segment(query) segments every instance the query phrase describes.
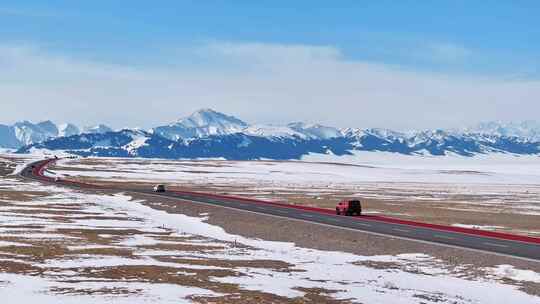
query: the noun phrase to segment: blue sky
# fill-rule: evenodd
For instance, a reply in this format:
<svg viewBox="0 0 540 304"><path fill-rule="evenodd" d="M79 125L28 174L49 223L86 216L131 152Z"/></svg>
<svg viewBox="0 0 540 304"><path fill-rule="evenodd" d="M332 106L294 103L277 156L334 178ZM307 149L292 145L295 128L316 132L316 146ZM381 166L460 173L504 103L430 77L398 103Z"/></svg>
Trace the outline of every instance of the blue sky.
<svg viewBox="0 0 540 304"><path fill-rule="evenodd" d="M118 60L126 57L134 61L141 56L148 60L156 60L151 53L173 47L207 40L244 41L338 46L350 58L372 60L420 68L449 69L465 69L470 71L497 70L508 72L532 69L531 64L537 69L540 58L540 28L538 18L540 4L536 1L487 1L480 1L344 1L333 3L322 1L252 1L161 1L157 4L146 1L21 1L0 5L0 36L4 41L34 42L49 48L82 56L99 57L103 60ZM432 57L416 55L423 48L426 53L432 51ZM449 62L452 50L456 52L456 60ZM429 46L446 46L446 51L438 50ZM505 62L483 60L487 58L505 59Z"/></svg>
<svg viewBox="0 0 540 304"><path fill-rule="evenodd" d="M199 107L210 107L255 120L282 124L288 119L319 120L332 124L372 126L381 120L355 121L352 116L344 120L340 111L333 111L329 118L325 106L315 107L318 112L305 113L301 110L311 103L322 104L321 94L346 106L369 111L377 117L385 113L377 105L395 106L397 96L386 95L383 81L392 80L397 72L399 84L386 83L389 89L403 87L411 80L419 87L427 80L438 82L441 94L463 90L452 97L464 104L478 101L477 109L488 107L493 97L486 87L484 93L462 86L477 80L481 86L500 87L500 82L512 87L503 92L507 102L495 101L502 108L516 103L532 105L539 97L526 91L536 91L540 65L540 1L293 1L190 1L4 1L0 3L0 45L3 49L4 65L15 56L22 62L35 62L21 67L11 66L18 76L3 75L1 79L8 83L24 83L29 87L25 96L20 88L9 87L13 104L30 100L56 98L64 101L53 101L70 110L51 118L58 120L71 120L94 124L99 117L114 125L135 123L144 126L160 121L187 114ZM106 89L117 97L114 102L120 107L130 103L142 104L145 100L121 95L130 84L123 76L127 73L138 80L132 86L144 84L139 75L154 75L147 83L155 86L162 78L175 79L165 86L188 88L189 93L171 90L166 98L184 100L183 106L167 102L161 105L176 108L148 119L136 114L131 117L109 115L81 116L76 112L87 103L100 101L81 100L71 89L79 84L81 91L99 88L100 81L112 86L117 80L118 87ZM500 110L459 118L460 112L441 120L444 125L459 125L480 120L498 119L503 120L532 119L526 111L501 115ZM328 83L329 79L308 79L299 73L304 67L297 66L293 72L287 70L299 62L313 68L312 73L329 73L339 70L333 92L310 90L319 82ZM249 102L271 102L285 98L284 104L301 103L290 115L269 112L270 107L246 112L245 104ZM433 107L434 118L426 121L391 120L380 125L399 128L427 127L441 121L437 116L448 112L447 106ZM354 83L343 89L338 77L356 77L360 88L367 69L380 77L381 84L369 84L370 94L364 95L354 90ZM418 87L404 97L411 105L410 116L422 109L438 91L426 92ZM242 93L239 88L218 79L232 73L239 83L246 78L259 78L260 93ZM276 87L284 87L279 83L280 73L287 73L298 86L273 95ZM5 111L0 120L41 119L46 117L20 117L26 113ZM214 86L220 94L211 97L193 88L202 83ZM62 80L72 82L70 87L58 87ZM36 75L46 76L50 70L52 79L40 79ZM140 95L151 99L151 91ZM101 76L99 70L114 73ZM196 75L190 80L185 71ZM276 75L275 79L266 79L268 74Z"/></svg>

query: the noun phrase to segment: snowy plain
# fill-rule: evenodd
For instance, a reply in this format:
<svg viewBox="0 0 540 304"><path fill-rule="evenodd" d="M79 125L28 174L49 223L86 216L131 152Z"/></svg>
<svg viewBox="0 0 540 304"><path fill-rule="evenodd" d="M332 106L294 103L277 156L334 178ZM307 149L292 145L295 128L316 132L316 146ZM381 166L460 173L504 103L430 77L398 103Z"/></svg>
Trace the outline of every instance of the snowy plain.
<svg viewBox="0 0 540 304"><path fill-rule="evenodd" d="M87 194L63 188L23 182L15 178L2 178L0 182L0 192L48 192L46 197L35 197L28 201L0 200L7 204L0 211L0 227L3 237L21 237L10 241L28 246L40 241L51 242L58 238L73 249L100 247L97 243L62 234L63 229L135 229L143 233L116 238L109 247L134 250L134 257L99 255L77 254L34 262L23 255L1 256L0 262L16 262L46 270L42 275L0 273L0 296L9 303L101 303L105 301L117 303L189 303L188 297L194 295L220 296L219 292L200 287L171 285L166 283L153 284L142 281L110 280L98 281L77 270L88 266L96 269L126 265L145 265L178 268L177 276L189 276L201 269L207 270L215 267L157 261L157 257L167 256L179 258L238 260L267 260L282 261L292 265L292 271L246 267L235 267L233 270L243 275L211 278L214 282L237 284L243 290L262 291L290 298L302 296L303 292L297 287L333 289L332 297L362 303L417 303L422 299L432 299L437 302L464 303L539 303L539 298L522 292L515 286L504 284L499 279L506 278L536 282L538 274L504 265L488 270L492 276L488 278L465 279L453 274L437 260L420 252L394 256L362 256L340 252L324 251L298 247L294 244L253 239L227 233L220 227L206 223L206 214L195 217L155 210L124 194L109 195ZM163 233L183 239L182 242L197 246L203 243L209 246L221 246L223 249L204 251L167 250L156 248L145 248L150 244L165 243L158 236ZM129 294L60 294L53 291L64 288L76 288L95 291L116 287L127 289ZM378 269L354 264L361 261L388 262L412 266L420 272L411 272L398 269ZM75 209L70 213L54 216L38 211L59 209L63 207ZM250 247L234 247L231 242L244 244ZM39 228L27 228L29 223L44 226Z"/></svg>
<svg viewBox="0 0 540 304"><path fill-rule="evenodd" d="M391 153L375 152L359 152L353 156L313 155L307 156L301 161L232 161L212 160L196 161L188 160L178 161L151 159L119 159L101 158L95 161L77 160L70 160L63 162L68 170L62 170L62 162L55 173L62 175L140 182L156 181L174 184L211 185L234 188L248 188L257 190L256 197L266 199L273 199L273 192L288 193L301 192L314 197L347 191L353 196L391 201L393 200L423 202L448 202L464 204L480 212L485 206L504 207L505 212L516 214L540 215L540 158L536 156L519 156L503 154L482 155L469 158L458 156L410 156ZM242 189L236 189L234 193L242 195Z"/></svg>

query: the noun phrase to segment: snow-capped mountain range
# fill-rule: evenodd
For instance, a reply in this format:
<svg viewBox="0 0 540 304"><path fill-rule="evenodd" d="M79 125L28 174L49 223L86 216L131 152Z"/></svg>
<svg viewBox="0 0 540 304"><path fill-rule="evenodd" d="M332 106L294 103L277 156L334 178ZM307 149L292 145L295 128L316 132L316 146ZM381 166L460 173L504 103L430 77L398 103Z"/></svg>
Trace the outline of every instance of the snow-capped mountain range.
<svg viewBox="0 0 540 304"><path fill-rule="evenodd" d="M0 148L17 149L24 146L42 142L51 139L76 135L83 133L103 133L112 131L109 127L102 125L94 127L86 127L82 133L75 124L67 123L57 125L50 121L45 121L34 124L28 121L24 121L9 125L4 125L0 124Z"/></svg>
<svg viewBox="0 0 540 304"><path fill-rule="evenodd" d="M382 151L413 155L440 155L455 154L465 156L490 153L503 153L540 155L540 124L534 122L514 123L507 124L492 122L461 130L429 130L410 132L398 132L386 129L363 129L355 128L339 129L322 125L297 122L282 126L249 124L235 117L207 109L202 109L187 117L166 125L153 128L149 130L127 129L115 131L104 125L83 129L82 133L73 125L69 124L57 126L50 122L35 124L25 122L9 126L0 126L0 145L8 148L17 147L22 154L36 149L59 150L81 155L162 158L176 159L181 158L271 159L298 159L310 153L345 155L351 154L355 151Z"/></svg>
<svg viewBox="0 0 540 304"><path fill-rule="evenodd" d="M505 136L518 137L522 138L536 141L540 141L540 122L534 121L524 121L519 123L513 122L506 123L502 122L489 122L481 123L474 127L465 129L466 132L472 133L476 133L494 135Z"/></svg>

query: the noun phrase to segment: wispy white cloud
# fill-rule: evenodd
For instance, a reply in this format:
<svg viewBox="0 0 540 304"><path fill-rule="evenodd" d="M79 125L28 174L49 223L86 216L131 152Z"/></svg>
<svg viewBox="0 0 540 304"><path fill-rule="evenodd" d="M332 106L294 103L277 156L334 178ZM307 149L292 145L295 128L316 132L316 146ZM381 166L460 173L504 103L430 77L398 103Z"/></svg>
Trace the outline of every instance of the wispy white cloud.
<svg viewBox="0 0 540 304"><path fill-rule="evenodd" d="M316 121L339 126L376 126L400 128L443 127L491 119L512 120L533 119L540 108L540 81L507 81L489 77L448 75L410 71L384 65L346 59L338 48L329 46L290 45L255 43L212 42L187 48L167 61L180 63L169 67L159 66L137 67L90 62L53 54L32 46L0 46L0 91L2 95L2 108L0 121L11 121L15 119L51 119L84 123L107 122L117 127L130 126L147 127L175 119L201 107L210 107L237 115L248 120L277 123L298 120Z"/></svg>
<svg viewBox="0 0 540 304"><path fill-rule="evenodd" d="M286 64L288 63L297 64L305 62L322 61L335 61L341 59L342 55L340 50L331 46L319 46L295 44L279 44L257 43L242 43L220 42L211 42L200 47L208 56L220 56L229 59L235 59L235 61L246 63L253 63Z"/></svg>

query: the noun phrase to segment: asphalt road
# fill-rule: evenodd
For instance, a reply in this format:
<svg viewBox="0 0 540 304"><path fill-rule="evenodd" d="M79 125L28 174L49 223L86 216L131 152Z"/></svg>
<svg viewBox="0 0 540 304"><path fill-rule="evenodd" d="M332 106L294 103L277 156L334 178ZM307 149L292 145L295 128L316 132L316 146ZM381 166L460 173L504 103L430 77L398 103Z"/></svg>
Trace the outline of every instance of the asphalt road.
<svg viewBox="0 0 540 304"><path fill-rule="evenodd" d="M232 198L221 198L209 196L202 194L191 194L172 192L156 193L150 190L143 190L135 188L102 188L94 185L73 183L66 181L59 181L58 184L74 188L81 188L91 190L108 190L132 192L178 199L253 212L268 215L294 219L360 231L440 244L523 258L540 262L540 243L519 241L441 230L402 224L390 223L372 219L366 216L356 217L348 217L270 204L260 203ZM55 181L43 177L37 176L35 170L28 166L20 173L23 177L49 183ZM38 167L43 161L32 164Z"/></svg>

